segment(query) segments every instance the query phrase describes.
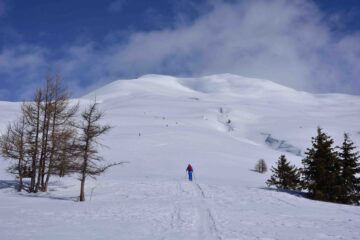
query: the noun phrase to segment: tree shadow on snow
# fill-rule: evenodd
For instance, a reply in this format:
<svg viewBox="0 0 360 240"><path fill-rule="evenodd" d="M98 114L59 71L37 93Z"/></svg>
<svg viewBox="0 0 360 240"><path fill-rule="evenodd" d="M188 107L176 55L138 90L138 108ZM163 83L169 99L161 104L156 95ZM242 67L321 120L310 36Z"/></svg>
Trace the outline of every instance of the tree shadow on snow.
<svg viewBox="0 0 360 240"><path fill-rule="evenodd" d="M260 187L259 189L270 191L277 192L281 192L285 193L298 197L307 198L307 193L303 192L299 190L289 190L281 189L266 187Z"/></svg>
<svg viewBox="0 0 360 240"><path fill-rule="evenodd" d="M36 198L41 198L55 200L69 201L76 202L80 199L79 198L78 196L54 196L48 193L44 193L43 192L39 193L35 193L25 194L20 194L25 197Z"/></svg>
<svg viewBox="0 0 360 240"><path fill-rule="evenodd" d="M56 190L52 188L49 188L48 192L29 193L28 190L30 183L29 181L24 181L23 184L23 191L18 193L20 195L24 197L41 198L45 198L55 200L74 201L78 201L80 197L76 196L55 196L50 192L55 192ZM15 180L0 180L0 190L5 189L13 189L17 190L19 186L19 181ZM59 188L67 189L70 186L61 185L60 183L56 182L51 182L49 186Z"/></svg>
<svg viewBox="0 0 360 240"><path fill-rule="evenodd" d="M19 181L13 180L0 180L0 189L5 189L9 188L13 189L17 189L19 185L18 182Z"/></svg>

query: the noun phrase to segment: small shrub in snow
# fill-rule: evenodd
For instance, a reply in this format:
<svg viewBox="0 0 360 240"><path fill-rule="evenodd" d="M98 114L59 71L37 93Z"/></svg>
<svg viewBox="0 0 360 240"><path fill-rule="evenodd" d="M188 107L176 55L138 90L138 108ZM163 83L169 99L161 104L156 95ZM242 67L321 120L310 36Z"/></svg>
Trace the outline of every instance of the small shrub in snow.
<svg viewBox="0 0 360 240"><path fill-rule="evenodd" d="M260 159L255 166L255 171L259 172L260 173L265 173L267 170L267 166L264 160L265 159Z"/></svg>

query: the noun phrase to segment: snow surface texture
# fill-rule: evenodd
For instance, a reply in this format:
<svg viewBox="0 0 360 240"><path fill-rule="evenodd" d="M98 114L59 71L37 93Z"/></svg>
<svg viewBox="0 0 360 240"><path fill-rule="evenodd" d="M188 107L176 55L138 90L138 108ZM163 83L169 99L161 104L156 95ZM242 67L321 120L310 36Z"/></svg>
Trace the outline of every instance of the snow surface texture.
<svg viewBox="0 0 360 240"><path fill-rule="evenodd" d="M13 178L5 173L7 161L0 161L0 240L44 239L107 239L173 239L229 240L276 239L280 240L297 239L360 239L360 207L313 201L291 193L266 188L265 181L272 173L259 174L252 170L260 158L264 158L270 168L284 152L292 163L301 166L301 154L311 145L310 138L316 134L316 129L319 125L336 140L336 144L341 144L343 133L348 131L356 144L360 146L360 97L336 94L325 94L317 95L293 90L265 80L223 74L200 78L178 78L155 75L147 75L138 79L116 81L80 99L82 106L94 97L101 102L100 106L106 113L106 119L114 128L102 141L109 147L101 150L108 162L129 161L128 164L112 168L107 174L87 183L87 203L76 202L79 191L79 183L75 176L62 179L53 178L48 193L30 194L25 193L19 194L12 188L15 183ZM15 118L20 104L0 102L0 128L4 128L8 121ZM195 181L191 183L186 180L185 168L189 162L194 166Z"/></svg>

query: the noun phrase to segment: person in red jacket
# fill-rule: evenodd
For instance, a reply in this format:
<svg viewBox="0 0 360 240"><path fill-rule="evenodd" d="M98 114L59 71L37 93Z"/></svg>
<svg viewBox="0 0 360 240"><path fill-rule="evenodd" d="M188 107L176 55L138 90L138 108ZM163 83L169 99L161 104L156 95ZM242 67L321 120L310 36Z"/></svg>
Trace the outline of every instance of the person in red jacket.
<svg viewBox="0 0 360 240"><path fill-rule="evenodd" d="M188 173L189 181L192 181L193 169L191 165L189 163L186 169L186 170Z"/></svg>

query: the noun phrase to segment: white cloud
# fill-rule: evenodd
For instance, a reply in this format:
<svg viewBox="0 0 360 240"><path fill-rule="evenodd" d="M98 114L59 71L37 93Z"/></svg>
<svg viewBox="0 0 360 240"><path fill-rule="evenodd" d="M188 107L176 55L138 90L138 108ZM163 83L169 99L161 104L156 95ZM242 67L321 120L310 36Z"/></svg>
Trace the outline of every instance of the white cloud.
<svg viewBox="0 0 360 240"><path fill-rule="evenodd" d="M332 35L326 22L322 21L323 17L315 5L308 1L262 0L258 1L245 1L235 4L217 3L212 11L201 17L190 25L159 31L134 33L126 45L113 46L111 52L105 59L107 70L114 73L130 72L136 74L152 72L181 74L185 73L199 75L227 72L256 77L266 78L299 89L326 91L347 91L354 90L354 83L358 94L360 90L360 84L355 81L359 73L360 58L358 52L358 44L360 37L356 34L344 36L339 40Z"/></svg>
<svg viewBox="0 0 360 240"><path fill-rule="evenodd" d="M46 50L42 48L26 45L20 45L15 48L8 49L4 49L0 54L0 74L5 74L10 75L16 73L23 72L32 75L36 75L41 67L45 65L46 61L45 58Z"/></svg>
<svg viewBox="0 0 360 240"><path fill-rule="evenodd" d="M100 48L94 43L90 42L80 45L75 45L65 49L62 58L54 62L48 60L43 49L34 47L30 50L13 52L5 50L0 54L0 71L14 71L19 68L33 73L49 62L63 73L65 79L82 93L87 89L92 89L108 81L124 77L132 77L150 73L157 73L179 75L201 75L221 73L232 73L247 76L269 79L282 84L302 90L309 90L317 92L344 92L360 94L360 44L360 32L340 36L332 32L323 15L312 2L300 0L289 1L283 0L245 0L237 3L226 3L222 1L213 1L212 10L205 13L195 20L161 30L149 32L131 32L126 39L119 42L116 37ZM11 64L1 60L6 57L12 60Z"/></svg>
<svg viewBox="0 0 360 240"><path fill-rule="evenodd" d="M17 45L17 47L0 51L0 82L2 83L0 91L3 94L8 98L27 99L32 96L33 89L43 81L48 65L46 61L46 57L47 49L23 44ZM12 89L4 89L4 86L12 86Z"/></svg>

